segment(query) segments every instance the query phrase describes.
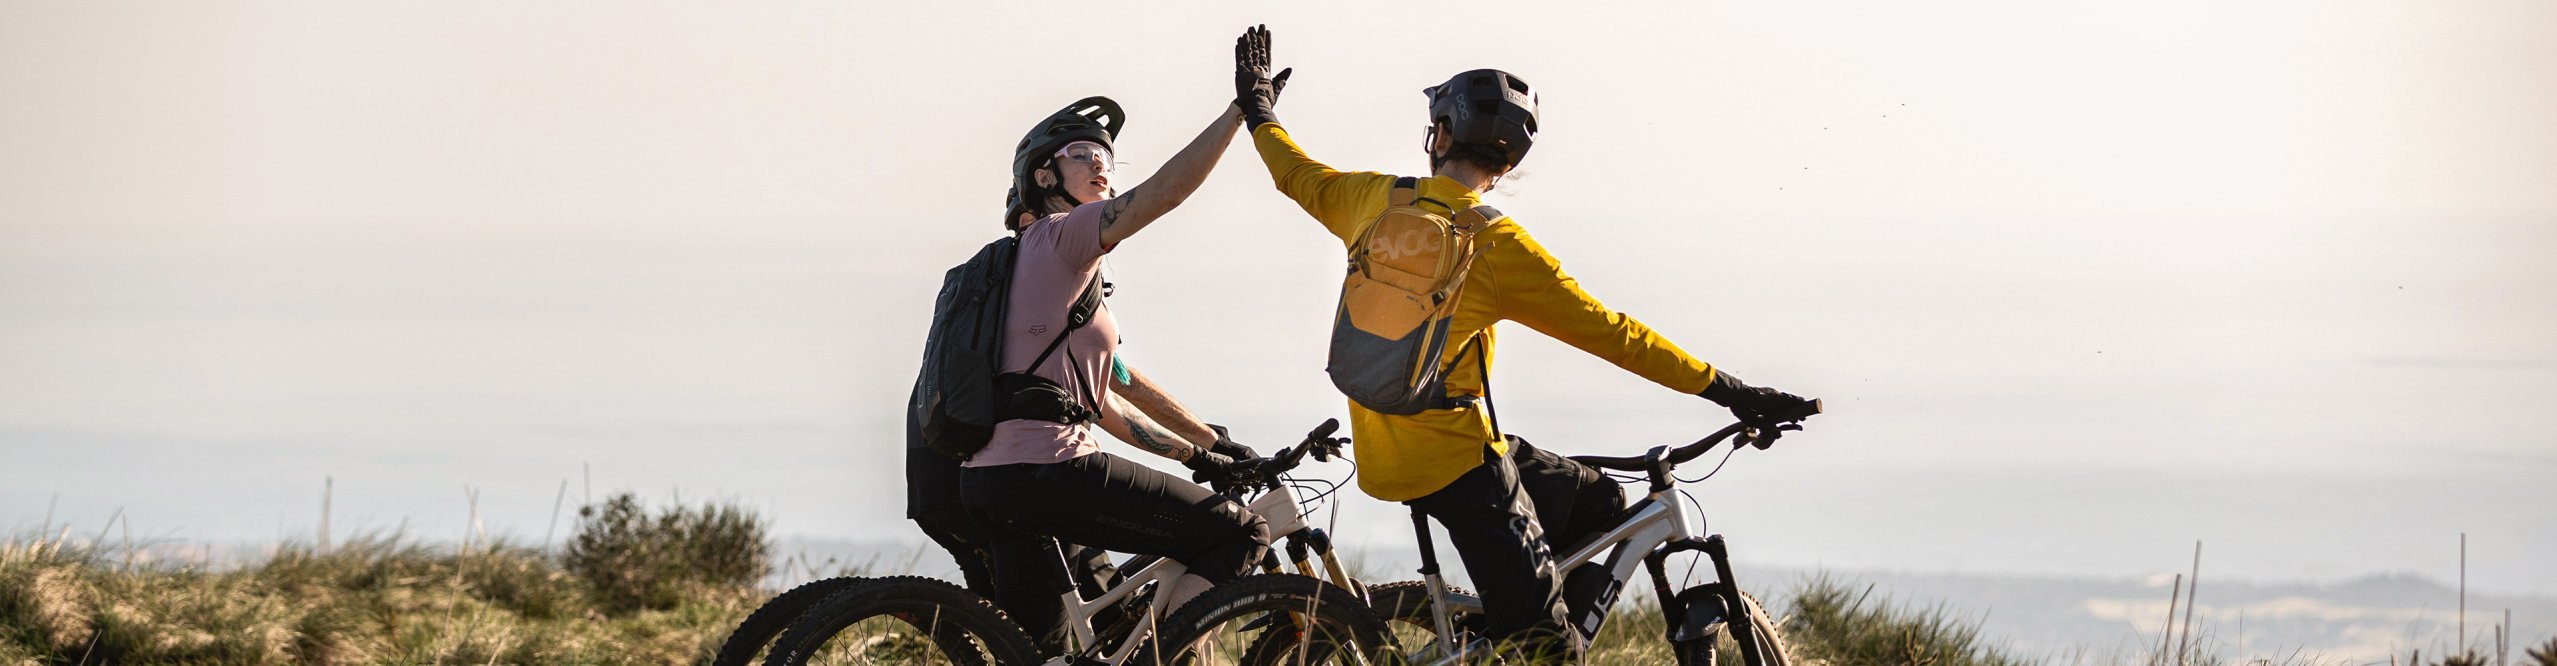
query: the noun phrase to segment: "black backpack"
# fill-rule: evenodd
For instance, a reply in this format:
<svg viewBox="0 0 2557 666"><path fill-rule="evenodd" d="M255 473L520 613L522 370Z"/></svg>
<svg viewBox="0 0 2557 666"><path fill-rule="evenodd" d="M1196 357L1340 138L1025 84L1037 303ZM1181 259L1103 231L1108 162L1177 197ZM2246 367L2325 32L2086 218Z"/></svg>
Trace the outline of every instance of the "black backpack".
<svg viewBox="0 0 2557 666"><path fill-rule="evenodd" d="M1068 392L1030 373L1062 344L1067 335L1089 323L1098 307L1102 284L1097 275L1070 312L1068 324L1028 370L1005 374L1001 369L1006 315L1018 248L1018 237L1007 236L986 244L970 260L948 270L937 296L914 405L924 445L941 454L964 462L983 449L990 439L994 425L1003 420L1029 418L1070 424L1097 420L1097 413L1074 401Z"/></svg>

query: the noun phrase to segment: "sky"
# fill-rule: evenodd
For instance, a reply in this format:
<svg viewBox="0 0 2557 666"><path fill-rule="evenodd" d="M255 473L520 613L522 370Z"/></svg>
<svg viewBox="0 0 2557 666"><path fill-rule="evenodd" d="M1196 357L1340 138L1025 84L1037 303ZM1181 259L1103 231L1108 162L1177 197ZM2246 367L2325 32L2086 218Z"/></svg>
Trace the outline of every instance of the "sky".
<svg viewBox="0 0 2557 666"><path fill-rule="evenodd" d="M1909 571L2131 577L2184 569L2200 539L2210 574L2286 582L2404 571L2451 579L2465 532L2471 586L2557 596L2557 350L2557 5L2536 1L2031 3L1957 0L1926 3L1480 3L1468 12L1352 3L1179 5L946 3L0 2L0 531L132 532L144 540L310 539L327 485L333 529L459 539L475 510L487 531L533 542L558 533L557 505L627 490L659 502L733 501L764 511L784 535L912 540L902 509L900 414L940 273L995 236L1011 146L1035 119L1083 95L1111 95L1130 111L1119 157L1137 180L1223 112L1236 33L1269 24L1277 64L1297 69L1277 114L1314 156L1345 168L1421 173L1422 89L1466 68L1502 67L1538 87L1544 130L1531 157L1493 194L1596 295L1747 380L1825 399L1831 410L1774 450L1745 452L1693 492L1743 561ZM1268 449L1347 409L1320 372L1340 252L1237 144L1196 196L1111 255L1127 357L1203 415ZM1493 384L1505 427L1564 453L1629 453L1710 433L1726 415L1521 328L1506 336ZM1338 504L1345 543L1408 550L1403 508L1359 496Z"/></svg>

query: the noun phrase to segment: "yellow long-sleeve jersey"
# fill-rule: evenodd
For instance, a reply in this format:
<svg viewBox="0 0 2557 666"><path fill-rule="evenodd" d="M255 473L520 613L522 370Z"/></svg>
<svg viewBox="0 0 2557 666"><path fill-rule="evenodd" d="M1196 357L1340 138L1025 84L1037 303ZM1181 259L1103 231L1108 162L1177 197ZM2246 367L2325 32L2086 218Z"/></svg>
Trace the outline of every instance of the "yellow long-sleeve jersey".
<svg viewBox="0 0 2557 666"><path fill-rule="evenodd" d="M1496 323L1505 320L1517 322L1669 388L1693 394L1712 383L1715 370L1632 317L1611 309L1584 291L1515 219L1505 218L1476 233L1479 252L1463 286L1441 360L1448 392L1458 397L1484 394L1483 371L1493 359ZM1487 445L1507 455L1506 441L1499 441L1479 403L1406 416L1379 414L1351 402L1353 444L1362 491L1386 501L1405 501L1431 494L1482 463L1481 449ZM1254 127L1253 141L1278 187L1347 246L1387 207L1396 176L1374 172L1341 172L1311 158L1274 122ZM1418 179L1419 195L1461 210L1481 204L1477 193L1450 178ZM1480 333L1482 362L1458 357L1466 340Z"/></svg>

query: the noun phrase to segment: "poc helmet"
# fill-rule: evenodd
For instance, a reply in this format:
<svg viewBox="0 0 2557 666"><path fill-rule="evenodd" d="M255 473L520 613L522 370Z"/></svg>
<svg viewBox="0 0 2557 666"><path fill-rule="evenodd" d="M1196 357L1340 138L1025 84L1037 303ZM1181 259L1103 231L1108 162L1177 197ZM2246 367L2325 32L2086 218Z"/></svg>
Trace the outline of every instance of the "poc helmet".
<svg viewBox="0 0 2557 666"><path fill-rule="evenodd" d="M1053 168L1053 154L1066 145L1078 141L1092 141L1115 151L1112 140L1123 128L1125 114L1118 104L1106 97L1094 96L1079 100L1061 109L1039 122L1016 146L1012 168L1015 196L1026 204L1025 208L1036 214L1041 213L1038 207L1051 195L1060 196L1077 205L1088 202L1076 201L1060 188L1039 187L1034 176L1040 170ZM1008 217L1007 228L1013 224Z"/></svg>
<svg viewBox="0 0 2557 666"><path fill-rule="evenodd" d="M1431 131L1436 133L1441 125L1452 140L1451 149L1444 155L1432 155L1434 165L1461 153L1515 168L1532 146L1539 127L1537 95L1529 85L1512 74L1497 69L1477 69L1457 74L1446 82L1423 90L1430 101Z"/></svg>

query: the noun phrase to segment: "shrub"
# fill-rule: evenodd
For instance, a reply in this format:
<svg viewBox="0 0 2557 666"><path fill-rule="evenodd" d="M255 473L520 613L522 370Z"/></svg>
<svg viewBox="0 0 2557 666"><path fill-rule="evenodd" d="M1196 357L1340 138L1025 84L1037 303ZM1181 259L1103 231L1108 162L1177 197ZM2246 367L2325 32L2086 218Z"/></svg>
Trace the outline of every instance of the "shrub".
<svg viewBox="0 0 2557 666"><path fill-rule="evenodd" d="M560 556L566 571L586 582L597 603L609 613L672 609L688 598L713 589L751 586L771 570L771 554L762 518L734 505L676 506L651 516L631 493L621 493L600 504L581 507L579 531Z"/></svg>
<svg viewBox="0 0 2557 666"><path fill-rule="evenodd" d="M1795 601L1793 611L1782 626L1797 656L1838 664L1934 664L1946 666L2006 666L2026 663L1981 642L1974 622L1955 618L1941 608L1913 610L1892 605L1888 600L1875 600L1869 606L1865 594L1824 578L1807 583Z"/></svg>

